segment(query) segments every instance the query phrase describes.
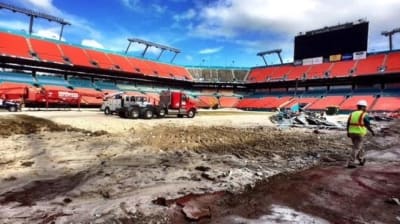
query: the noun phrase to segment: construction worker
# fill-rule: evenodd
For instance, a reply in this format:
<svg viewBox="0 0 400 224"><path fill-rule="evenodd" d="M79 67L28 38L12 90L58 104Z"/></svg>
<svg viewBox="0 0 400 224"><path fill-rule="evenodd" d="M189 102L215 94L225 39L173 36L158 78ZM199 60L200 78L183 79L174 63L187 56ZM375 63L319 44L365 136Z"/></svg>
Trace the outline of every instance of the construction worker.
<svg viewBox="0 0 400 224"><path fill-rule="evenodd" d="M362 146L363 137L367 134L367 130L371 132L372 135L376 135L375 134L370 125L370 120L366 111L368 105L365 100L360 100L357 104L357 110L351 113L348 119L347 126L347 134L349 138L351 138L353 144L352 149L349 160L348 159L347 166L349 168L354 168L356 167L355 163L355 159L357 159L362 167L366 161L364 157L364 150Z"/></svg>

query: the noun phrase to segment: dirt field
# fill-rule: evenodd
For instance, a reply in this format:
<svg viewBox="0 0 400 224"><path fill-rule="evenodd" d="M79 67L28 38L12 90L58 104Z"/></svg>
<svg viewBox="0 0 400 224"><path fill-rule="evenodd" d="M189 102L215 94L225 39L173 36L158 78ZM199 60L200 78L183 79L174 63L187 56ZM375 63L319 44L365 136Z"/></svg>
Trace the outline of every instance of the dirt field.
<svg viewBox="0 0 400 224"><path fill-rule="evenodd" d="M97 111L44 111L40 112L25 112L14 115L0 113L0 139L0 223L172 223L168 207L157 205L166 200L171 200L190 194L201 194L213 192L231 192L236 194L248 190L258 182L278 173L299 171L323 161L343 163L350 143L343 132L322 130L316 133L305 129L275 128L269 119L270 113L265 113L226 111L221 113L203 112L193 119L170 118L147 120L127 120L112 116L106 116ZM385 146L379 142L370 142L369 145Z"/></svg>

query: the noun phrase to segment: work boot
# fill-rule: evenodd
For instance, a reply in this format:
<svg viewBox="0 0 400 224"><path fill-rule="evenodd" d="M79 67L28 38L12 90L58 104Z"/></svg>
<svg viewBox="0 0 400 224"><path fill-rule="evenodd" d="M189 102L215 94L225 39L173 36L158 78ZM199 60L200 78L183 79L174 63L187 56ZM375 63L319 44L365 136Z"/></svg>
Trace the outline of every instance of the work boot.
<svg viewBox="0 0 400 224"><path fill-rule="evenodd" d="M360 166L364 166L364 165L366 161L366 159L364 158L360 160L359 159L359 164Z"/></svg>

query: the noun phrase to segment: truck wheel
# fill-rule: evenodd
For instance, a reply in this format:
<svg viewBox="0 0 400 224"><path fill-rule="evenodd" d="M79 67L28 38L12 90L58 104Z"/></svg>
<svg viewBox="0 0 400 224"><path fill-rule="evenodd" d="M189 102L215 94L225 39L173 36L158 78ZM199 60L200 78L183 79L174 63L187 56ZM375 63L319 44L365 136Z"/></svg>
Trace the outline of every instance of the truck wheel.
<svg viewBox="0 0 400 224"><path fill-rule="evenodd" d="M160 111L158 113L158 117L161 118L165 117L166 113L166 110L164 108L160 109Z"/></svg>
<svg viewBox="0 0 400 224"><path fill-rule="evenodd" d="M145 110L144 114L144 118L147 119L151 119L153 116L153 111L150 109L146 109L148 110Z"/></svg>
<svg viewBox="0 0 400 224"><path fill-rule="evenodd" d="M130 111L130 117L134 119L135 119L139 118L140 114L140 112L139 108L132 108Z"/></svg>
<svg viewBox="0 0 400 224"><path fill-rule="evenodd" d="M11 112L16 112L17 110L17 106L10 106L8 110Z"/></svg>
<svg viewBox="0 0 400 224"><path fill-rule="evenodd" d="M189 118L194 118L195 116L195 110L192 109L188 111L187 116Z"/></svg>
<svg viewBox="0 0 400 224"><path fill-rule="evenodd" d="M118 113L118 116L122 118L126 118L125 114L126 116L126 114L124 110L120 110Z"/></svg>
<svg viewBox="0 0 400 224"><path fill-rule="evenodd" d="M109 106L108 108L107 106L104 110L104 114L106 115L110 115L111 113Z"/></svg>

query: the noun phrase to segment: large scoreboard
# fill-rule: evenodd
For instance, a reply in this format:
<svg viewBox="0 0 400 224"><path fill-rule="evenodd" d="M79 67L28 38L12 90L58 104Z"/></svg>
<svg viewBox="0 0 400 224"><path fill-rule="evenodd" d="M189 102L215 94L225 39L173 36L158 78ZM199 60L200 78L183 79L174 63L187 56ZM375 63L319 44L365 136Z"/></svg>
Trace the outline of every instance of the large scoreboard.
<svg viewBox="0 0 400 224"><path fill-rule="evenodd" d="M340 55L353 54L354 52L367 51L368 45L368 37L369 23L366 21L359 21L356 23L348 23L330 27L325 27L321 29L306 32L295 37L294 56L294 60L302 60L302 59L319 57L328 58L332 55Z"/></svg>

